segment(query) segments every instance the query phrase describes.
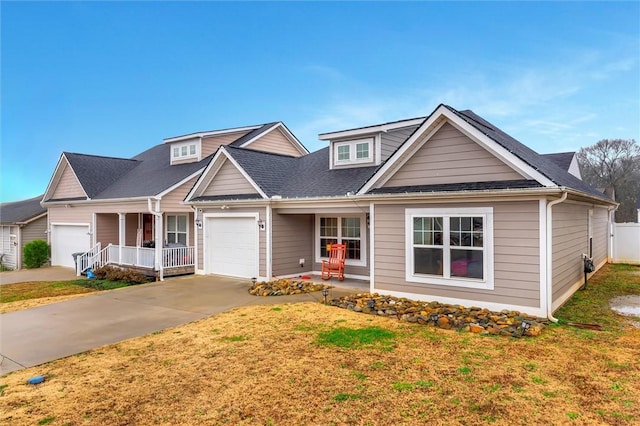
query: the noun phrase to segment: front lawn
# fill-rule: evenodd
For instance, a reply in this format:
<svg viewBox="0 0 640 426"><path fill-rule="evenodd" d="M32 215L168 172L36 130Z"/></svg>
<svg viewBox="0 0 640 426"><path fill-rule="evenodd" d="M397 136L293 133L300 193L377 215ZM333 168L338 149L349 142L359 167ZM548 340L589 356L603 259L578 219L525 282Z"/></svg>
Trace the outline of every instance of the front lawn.
<svg viewBox="0 0 640 426"><path fill-rule="evenodd" d="M109 290L132 285L127 282L103 280L75 279L77 280L65 281L29 282L1 285L0 288L0 313L5 313L56 302L98 291Z"/></svg>
<svg viewBox="0 0 640 426"><path fill-rule="evenodd" d="M640 329L630 328L628 319L604 311L592 316L582 311L588 306L605 306L610 296L636 291L640 285L640 278L617 266L607 266L589 282L589 288L557 314L564 320L576 322L606 322L604 331L583 330L563 325L547 327L539 337L518 339L444 330L355 312L315 303L245 307L188 324L0 377L0 424L133 424L196 425L207 424L264 425L351 424L355 425L476 424L605 424L628 425L640 423ZM38 374L47 376L41 385L26 385L26 379ZM621 280L613 294L603 288L615 279ZM587 305L572 306L584 298L589 300Z"/></svg>

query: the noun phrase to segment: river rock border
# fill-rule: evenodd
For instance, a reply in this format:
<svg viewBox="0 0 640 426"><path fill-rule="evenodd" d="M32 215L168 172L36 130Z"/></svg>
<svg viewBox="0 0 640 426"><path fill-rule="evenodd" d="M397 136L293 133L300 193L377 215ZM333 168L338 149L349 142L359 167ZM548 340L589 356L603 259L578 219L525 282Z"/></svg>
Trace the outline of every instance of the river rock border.
<svg viewBox="0 0 640 426"><path fill-rule="evenodd" d="M437 302L423 302L383 295L366 293L360 293L331 300L327 303L331 305L357 312L394 318L412 323L436 326L440 328L484 334L518 337L527 336L539 336L548 321L545 319L532 316L516 311L504 310L500 312L495 312L484 308L445 304Z"/></svg>
<svg viewBox="0 0 640 426"><path fill-rule="evenodd" d="M315 292L331 288L333 286L303 280L285 279L277 279L279 280L256 282L249 290L249 294L257 296L277 296L298 294Z"/></svg>

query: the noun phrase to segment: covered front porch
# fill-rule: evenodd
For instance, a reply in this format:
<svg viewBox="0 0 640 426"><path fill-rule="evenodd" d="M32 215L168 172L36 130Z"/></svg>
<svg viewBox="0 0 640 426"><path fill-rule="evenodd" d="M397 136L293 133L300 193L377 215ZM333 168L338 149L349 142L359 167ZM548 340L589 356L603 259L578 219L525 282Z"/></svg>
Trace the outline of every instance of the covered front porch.
<svg viewBox="0 0 640 426"><path fill-rule="evenodd" d="M79 256L76 260L76 272L79 276L89 268L93 269L108 265L113 265L135 269L149 276L155 276L161 279L164 277L194 273L195 267L195 247L175 247L155 248L123 246L110 244L103 248L99 242L92 250Z"/></svg>
<svg viewBox="0 0 640 426"><path fill-rule="evenodd" d="M112 265L135 269L148 275L162 279L167 276L195 273L194 225L192 212L155 212L150 207L148 212L126 213L98 213L94 214L95 232L92 249L78 256L76 260L76 271L79 276L89 268L95 268L107 265Z"/></svg>

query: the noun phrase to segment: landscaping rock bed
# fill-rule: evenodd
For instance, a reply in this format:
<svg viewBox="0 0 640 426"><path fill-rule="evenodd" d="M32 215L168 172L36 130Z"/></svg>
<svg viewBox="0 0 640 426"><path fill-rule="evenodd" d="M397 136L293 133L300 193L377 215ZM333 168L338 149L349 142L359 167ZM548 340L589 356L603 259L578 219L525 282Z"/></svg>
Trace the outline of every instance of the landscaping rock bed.
<svg viewBox="0 0 640 426"><path fill-rule="evenodd" d="M286 279L277 280L266 282L265 281L256 283L250 288L249 293L258 296L271 296L290 295L315 292L330 288L330 286L302 280Z"/></svg>
<svg viewBox="0 0 640 426"><path fill-rule="evenodd" d="M494 312L483 308L444 304L437 302L422 302L406 299L367 293L362 293L331 300L329 304L352 311L381 316L396 318L402 321L414 323L434 325L444 329L453 329L475 333L517 337L526 336L538 336L548 322L546 319L534 317L517 311L504 310L500 312ZM525 322L525 327L521 326Z"/></svg>

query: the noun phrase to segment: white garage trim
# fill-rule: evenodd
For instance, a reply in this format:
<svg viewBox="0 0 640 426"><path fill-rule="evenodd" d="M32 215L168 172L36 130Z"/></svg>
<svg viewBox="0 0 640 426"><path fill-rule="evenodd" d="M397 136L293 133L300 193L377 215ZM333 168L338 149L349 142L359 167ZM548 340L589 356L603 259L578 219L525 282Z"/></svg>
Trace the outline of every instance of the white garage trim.
<svg viewBox="0 0 640 426"><path fill-rule="evenodd" d="M74 267L73 259L70 254L77 252L86 252L91 248L90 223L65 223L51 222L50 242L51 246L51 261L52 265L64 266L69 267ZM76 232L74 237L79 237L72 242L68 240L64 240L69 244L63 245L59 244L63 241L57 240L59 230L65 227L73 227Z"/></svg>
<svg viewBox="0 0 640 426"><path fill-rule="evenodd" d="M259 213L255 212L239 212L237 213L207 213L203 214L203 245L203 266L205 274L215 274L235 276L241 276L244 278L259 277L259 236L258 227ZM212 270L210 256L212 250L208 247L211 236L208 233L213 231L207 229L210 219L217 219L230 219L241 218L252 219L253 232L252 233L252 244L254 253L253 262L254 267L250 274L220 274L220 271Z"/></svg>

